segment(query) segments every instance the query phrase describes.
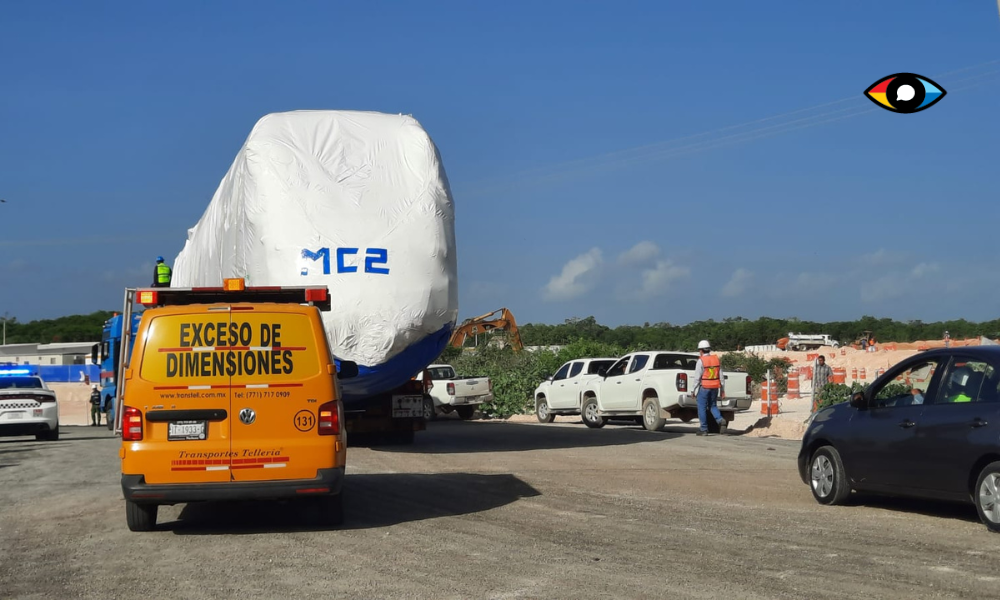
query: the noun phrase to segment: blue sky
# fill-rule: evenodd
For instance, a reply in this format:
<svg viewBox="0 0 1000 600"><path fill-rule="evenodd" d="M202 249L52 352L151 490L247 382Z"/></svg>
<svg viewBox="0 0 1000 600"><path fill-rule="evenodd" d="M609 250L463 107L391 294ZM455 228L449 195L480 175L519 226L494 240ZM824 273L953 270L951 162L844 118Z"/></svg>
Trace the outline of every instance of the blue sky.
<svg viewBox="0 0 1000 600"><path fill-rule="evenodd" d="M154 256L176 257L254 123L266 113L299 109L350 109L412 114L423 124L441 151L455 198L461 318L508 306L520 322L554 322L591 315L607 325L766 316L835 320L871 315L907 319L993 319L1000 314L997 163L1000 156L1000 15L995 1L892 1L873 2L426 2L282 2L140 3L21 2L0 4L0 199L0 310L23 321L120 307L123 286L147 285ZM929 76L949 92L939 104L913 116L878 110L861 93L876 80L899 71Z"/></svg>

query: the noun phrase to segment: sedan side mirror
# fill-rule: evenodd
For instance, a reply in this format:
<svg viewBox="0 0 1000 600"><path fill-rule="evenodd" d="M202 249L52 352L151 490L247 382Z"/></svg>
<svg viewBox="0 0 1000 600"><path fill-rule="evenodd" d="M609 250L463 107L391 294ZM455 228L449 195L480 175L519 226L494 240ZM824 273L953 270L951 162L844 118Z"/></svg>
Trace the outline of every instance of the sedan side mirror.
<svg viewBox="0 0 1000 600"><path fill-rule="evenodd" d="M359 368L356 362L349 361L341 361L338 373L338 379L347 379L357 377L359 374Z"/></svg>
<svg viewBox="0 0 1000 600"><path fill-rule="evenodd" d="M850 398L850 405L855 408L860 409L867 408L867 404L864 398L864 394L861 392L857 392Z"/></svg>

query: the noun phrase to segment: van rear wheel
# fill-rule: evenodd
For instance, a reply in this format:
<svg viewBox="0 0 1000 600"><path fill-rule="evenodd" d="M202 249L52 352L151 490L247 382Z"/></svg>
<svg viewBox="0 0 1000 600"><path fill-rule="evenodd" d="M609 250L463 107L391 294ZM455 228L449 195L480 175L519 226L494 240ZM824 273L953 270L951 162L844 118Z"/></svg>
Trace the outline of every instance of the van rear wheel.
<svg viewBox="0 0 1000 600"><path fill-rule="evenodd" d="M316 521L320 524L326 526L334 526L343 524L343 491L335 495L331 495L313 498Z"/></svg>
<svg viewBox="0 0 1000 600"><path fill-rule="evenodd" d="M158 505L154 504L140 504L130 501L126 501L126 518L128 527L131 531L140 532L152 531L155 527L158 509Z"/></svg>

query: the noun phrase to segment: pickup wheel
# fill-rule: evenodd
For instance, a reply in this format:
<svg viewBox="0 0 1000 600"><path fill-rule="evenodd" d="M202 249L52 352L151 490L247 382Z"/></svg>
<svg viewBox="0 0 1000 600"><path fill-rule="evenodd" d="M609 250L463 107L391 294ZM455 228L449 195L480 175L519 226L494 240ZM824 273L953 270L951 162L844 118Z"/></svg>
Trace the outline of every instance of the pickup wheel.
<svg viewBox="0 0 1000 600"><path fill-rule="evenodd" d="M643 403L643 414L642 423L645 429L649 431L657 431L661 430L665 423L665 419L662 417L661 408L658 401L658 398L654 396L645 399Z"/></svg>
<svg viewBox="0 0 1000 600"><path fill-rule="evenodd" d="M581 416L584 423L590 428L602 428L606 423L607 419L599 414L599 409L596 398L590 397L585 400L581 409Z"/></svg>
<svg viewBox="0 0 1000 600"><path fill-rule="evenodd" d="M547 400L543 395L536 400L536 418L541 423L549 423L553 422L555 415L550 412Z"/></svg>
<svg viewBox="0 0 1000 600"><path fill-rule="evenodd" d="M462 420L467 420L471 419L474 415L475 411L475 406L456 406L456 411Z"/></svg>

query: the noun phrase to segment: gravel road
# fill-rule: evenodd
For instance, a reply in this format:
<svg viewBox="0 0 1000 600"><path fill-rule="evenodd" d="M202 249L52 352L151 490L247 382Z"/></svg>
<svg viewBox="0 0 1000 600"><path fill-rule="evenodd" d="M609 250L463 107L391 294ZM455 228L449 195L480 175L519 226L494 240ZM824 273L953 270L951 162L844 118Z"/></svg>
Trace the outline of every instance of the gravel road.
<svg viewBox="0 0 1000 600"><path fill-rule="evenodd" d="M59 442L37 442L30 438L0 438L0 597L7 598L461 598L918 598L997 597L1000 577L994 558L1000 551L1000 536L986 532L972 506L863 497L842 508L817 505L795 471L796 442L738 436L695 437L693 426L671 425L655 434L634 425L610 425L598 431L573 424L523 424L444 420L431 423L412 446L350 447L345 492L345 525L331 529L316 528L300 516L293 503L244 503L161 507L155 533L128 532L119 482L118 443L103 427L64 427Z"/></svg>

